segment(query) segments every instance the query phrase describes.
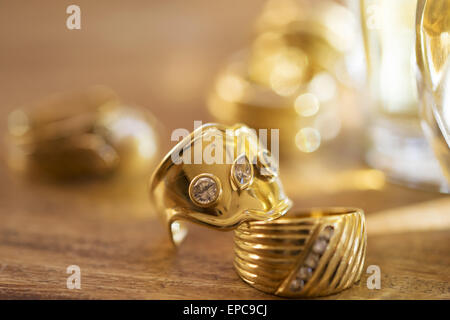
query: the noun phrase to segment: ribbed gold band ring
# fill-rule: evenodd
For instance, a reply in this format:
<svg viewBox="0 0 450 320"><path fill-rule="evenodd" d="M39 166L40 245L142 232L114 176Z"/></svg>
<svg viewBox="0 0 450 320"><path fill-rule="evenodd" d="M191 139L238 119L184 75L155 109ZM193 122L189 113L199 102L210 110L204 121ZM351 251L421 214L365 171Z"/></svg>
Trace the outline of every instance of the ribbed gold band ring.
<svg viewBox="0 0 450 320"><path fill-rule="evenodd" d="M354 208L315 208L304 212L294 211L289 212L284 217L271 221L257 221L245 222L235 230L235 253L234 264L238 274L245 282L262 291L273 294L286 297L309 297L329 295L344 290L360 279L365 258L366 246L366 232L364 212L360 209Z"/></svg>

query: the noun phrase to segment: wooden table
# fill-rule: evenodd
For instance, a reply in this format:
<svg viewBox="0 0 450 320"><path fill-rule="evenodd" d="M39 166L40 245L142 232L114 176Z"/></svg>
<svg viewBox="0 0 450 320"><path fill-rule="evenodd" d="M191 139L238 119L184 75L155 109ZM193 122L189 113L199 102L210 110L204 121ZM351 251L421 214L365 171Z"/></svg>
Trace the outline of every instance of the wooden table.
<svg viewBox="0 0 450 320"><path fill-rule="evenodd" d="M31 180L14 174L7 168L5 145L2 144L0 174L0 299L87 298L134 299L270 299L275 297L260 292L243 283L232 269L232 233L223 233L192 225L187 239L177 252L171 249L167 236L150 208L146 187L148 173L136 178L60 184ZM193 128L193 120L211 120L205 111L204 100L215 73L226 57L246 44L251 37L251 26L263 3L259 0L247 1L228 0L224 1L193 0L189 1L126 1L96 1L78 0L82 13L82 30L68 31L65 26L67 1L44 2L8 1L0 4L0 63L1 131L5 133L7 113L15 107L54 92L80 89L93 84L105 84L115 89L124 100L148 107L166 127L161 133L162 153L171 147L167 134L177 127ZM360 284L329 299L415 299L450 298L450 229L443 227L435 229L401 231L369 235L366 266L377 265L381 267L382 281L380 290L369 290L365 284L368 275L364 273ZM336 188L323 188L316 182L313 189L304 178L306 159L282 170L287 192L298 206L349 205L362 207L367 213L369 221L374 212L448 198L437 194L408 189L383 182L378 188L362 187L348 184L348 175L342 173L368 172L360 160L360 149L358 145L350 153L351 163L343 172L334 167ZM81 290L67 290L66 285L66 267L77 264L81 269Z"/></svg>

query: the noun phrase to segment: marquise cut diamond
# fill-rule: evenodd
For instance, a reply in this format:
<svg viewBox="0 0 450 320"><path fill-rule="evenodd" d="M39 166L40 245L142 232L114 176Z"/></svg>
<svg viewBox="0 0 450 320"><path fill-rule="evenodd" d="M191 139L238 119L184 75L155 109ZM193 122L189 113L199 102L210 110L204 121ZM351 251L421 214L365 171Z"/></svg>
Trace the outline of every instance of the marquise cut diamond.
<svg viewBox="0 0 450 320"><path fill-rule="evenodd" d="M237 158L234 164L233 169L233 173L235 181L241 186L244 186L250 183L252 179L252 166L249 161L247 157L244 155L242 155L238 158Z"/></svg>

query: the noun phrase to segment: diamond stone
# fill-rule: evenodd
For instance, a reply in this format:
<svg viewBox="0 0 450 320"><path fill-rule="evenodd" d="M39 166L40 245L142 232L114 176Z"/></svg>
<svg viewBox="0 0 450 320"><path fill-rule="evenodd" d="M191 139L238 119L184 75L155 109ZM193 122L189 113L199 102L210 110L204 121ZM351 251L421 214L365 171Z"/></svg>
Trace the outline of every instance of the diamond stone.
<svg viewBox="0 0 450 320"><path fill-rule="evenodd" d="M219 193L219 189L216 182L213 178L205 176L200 178L194 182L191 193L193 200L199 204L203 205L207 205L213 203L217 198Z"/></svg>
<svg viewBox="0 0 450 320"><path fill-rule="evenodd" d="M306 267L304 266L299 269L297 277L300 279L307 281L308 280L311 278L313 272L312 268Z"/></svg>
<svg viewBox="0 0 450 320"><path fill-rule="evenodd" d="M238 184L242 186L247 184L251 181L252 177L252 167L248 159L245 155L241 155L241 156L237 158L234 164L233 169L233 174L235 179Z"/></svg>
<svg viewBox="0 0 450 320"><path fill-rule="evenodd" d="M331 239L332 236L334 232L334 230L333 226L326 226L322 231L320 234L321 236L322 237L328 240Z"/></svg>
<svg viewBox="0 0 450 320"><path fill-rule="evenodd" d="M298 278L295 278L295 279L291 281L290 288L291 291L297 292L303 289L304 285L305 285L305 281L302 280Z"/></svg>
<svg viewBox="0 0 450 320"><path fill-rule="evenodd" d="M319 255L318 255L315 253L311 252L307 257L305 260L305 265L309 267L314 269L317 265L319 260Z"/></svg>
<svg viewBox="0 0 450 320"><path fill-rule="evenodd" d="M312 248L312 251L318 254L322 254L326 250L328 243L327 239L319 238L314 244Z"/></svg>

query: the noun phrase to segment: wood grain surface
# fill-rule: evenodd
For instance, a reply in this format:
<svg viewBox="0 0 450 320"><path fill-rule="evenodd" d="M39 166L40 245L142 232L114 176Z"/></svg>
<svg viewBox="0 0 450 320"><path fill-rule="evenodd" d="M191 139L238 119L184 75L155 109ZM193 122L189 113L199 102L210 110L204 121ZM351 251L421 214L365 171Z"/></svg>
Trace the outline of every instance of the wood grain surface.
<svg viewBox="0 0 450 320"><path fill-rule="evenodd" d="M232 233L219 232L191 225L189 236L177 252L171 248L167 235L152 211L147 194L148 172L133 178L114 178L104 181L79 181L66 184L27 179L9 170L6 164L6 146L3 142L1 150L0 177L0 299L271 299L276 297L255 290L240 280L233 269ZM245 45L251 39L253 22L263 4L263 0L241 1L234 0L146 1L75 1L82 10L82 30L70 31L65 28L66 7L74 1L0 1L0 127L2 134L6 131L7 114L15 107L55 92L75 90L95 84L104 84L113 88L126 101L148 107L165 127L161 133L162 155L174 144L168 140L168 133L180 126L191 130L194 120L210 121L204 102L215 73L228 56ZM348 145L339 140L334 145L310 157L305 157L281 168L286 191L298 207L337 205L362 207L367 214L369 229L371 217L381 211L392 213L400 210L401 219L408 219L408 208L432 206L435 214L450 214L446 196L392 185L379 176L377 185L355 184L352 178L371 173L362 163L361 140ZM397 227L369 234L366 266L377 265L381 268L381 290L369 290L366 285L368 274L364 273L360 284L327 299L450 299L450 228L402 228L401 220L397 220ZM66 267L77 264L81 269L81 290L68 290L66 286ZM321 174L312 177L307 168L316 168L320 162ZM377 226L383 224L377 215ZM350 138L344 134L340 139Z"/></svg>

